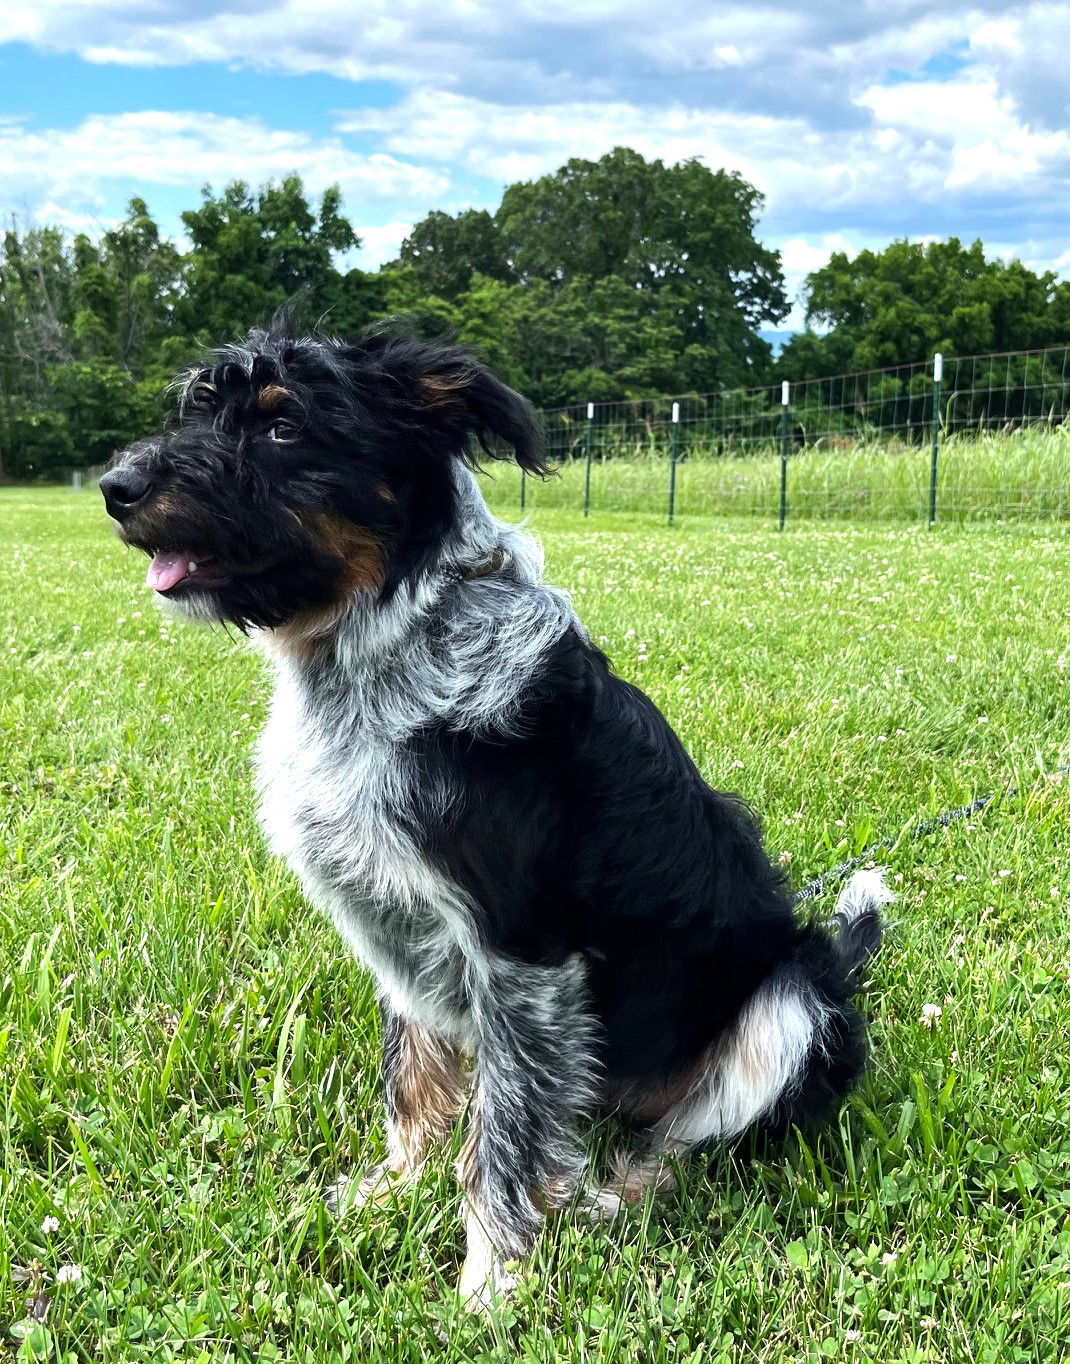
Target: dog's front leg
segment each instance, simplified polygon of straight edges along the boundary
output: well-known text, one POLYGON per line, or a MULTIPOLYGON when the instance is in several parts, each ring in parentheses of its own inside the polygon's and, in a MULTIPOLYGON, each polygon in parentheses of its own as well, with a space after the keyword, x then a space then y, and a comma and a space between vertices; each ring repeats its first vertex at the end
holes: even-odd
POLYGON ((348 1210, 369 1201, 387 1198, 398 1180, 416 1177, 433 1143, 448 1137, 465 1101, 468 1080, 462 1069, 460 1051, 431 1030, 400 1015, 385 998, 379 997, 382 1029, 382 1081, 386 1114, 387 1160, 367 1170, 358 1182, 342 1177, 331 1191, 330 1200, 336 1211, 348 1210))
POLYGON ((479 1311, 510 1286, 505 1262, 525 1257, 531 1250, 545 1211, 569 1200, 581 1183, 586 1162, 575 1132, 576 1118, 591 1108, 594 1099, 596 1028, 586 1008, 583 964, 577 957, 559 967, 532 965, 496 956, 482 966, 470 990, 477 1037, 476 1092, 458 1171, 465 1194, 467 1253, 459 1288, 468 1308, 479 1311))

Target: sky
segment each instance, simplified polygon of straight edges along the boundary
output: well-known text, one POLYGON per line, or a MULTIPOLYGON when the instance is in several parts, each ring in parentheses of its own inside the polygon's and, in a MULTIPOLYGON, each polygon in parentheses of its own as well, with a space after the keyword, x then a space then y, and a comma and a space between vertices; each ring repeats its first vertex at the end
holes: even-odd
MULTIPOLYGON (((550 172, 572 156, 595 158, 619 144, 671 162, 690 157, 739 171, 766 196, 758 236, 781 251, 791 296, 832 251, 881 247, 894 238, 981 237, 989 250, 1070 277, 1070 5, 856 0, 850 3, 657 4, 644 0, 214 0, 7 0, 0 10, 0 213, 95 233, 119 219, 131 195, 143 197, 168 234, 181 238, 180 210, 197 204, 201 187, 299 174, 313 194, 336 182, 364 245, 354 260, 369 269, 394 256, 409 226, 432 209, 495 208, 505 183, 550 172)), ((786 326, 802 323, 797 306, 786 326)))

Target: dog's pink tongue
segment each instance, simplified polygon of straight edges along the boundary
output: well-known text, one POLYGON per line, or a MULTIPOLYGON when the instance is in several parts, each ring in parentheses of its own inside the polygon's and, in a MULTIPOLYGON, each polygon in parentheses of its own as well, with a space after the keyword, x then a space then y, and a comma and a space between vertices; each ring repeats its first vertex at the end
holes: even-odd
POLYGON ((154 557, 148 569, 146 582, 149 587, 159 592, 166 592, 187 576, 190 560, 188 555, 184 556, 179 554, 159 552, 154 557))

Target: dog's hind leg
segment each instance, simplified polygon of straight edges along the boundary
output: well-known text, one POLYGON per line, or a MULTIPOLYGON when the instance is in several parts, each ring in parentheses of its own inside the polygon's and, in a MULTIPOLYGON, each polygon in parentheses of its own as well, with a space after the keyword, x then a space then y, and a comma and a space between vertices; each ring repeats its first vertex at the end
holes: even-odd
POLYGON ((764 982, 747 1003, 733 1028, 711 1050, 710 1063, 697 1087, 658 1123, 657 1132, 666 1145, 728 1142, 756 1124, 774 1135, 825 1117, 849 1091, 864 1071, 868 1055, 863 1020, 851 999, 862 987, 866 968, 879 949, 882 935, 881 907, 894 899, 877 870, 856 873, 840 896, 832 923, 802 929, 791 957, 764 982))
POLYGON ((336 1213, 388 1197, 400 1181, 416 1177, 433 1143, 448 1138, 467 1096, 467 1078, 462 1069, 460 1052, 434 1032, 399 1015, 385 999, 380 999, 382 1026, 382 1079, 386 1112, 387 1160, 367 1170, 358 1181, 342 1176, 328 1194, 328 1204, 336 1213))
POLYGON ((694 1147, 728 1143, 755 1126, 775 1135, 824 1117, 861 1076, 867 1057, 863 1020, 851 1000, 881 942, 881 907, 894 898, 877 871, 856 874, 841 896, 831 925, 802 930, 792 955, 753 993, 733 1027, 716 1042, 687 1078, 683 1093, 668 1104, 636 1152, 618 1155, 612 1179, 588 1196, 586 1206, 594 1215, 610 1216, 622 1206, 641 1199, 649 1189, 661 1191, 674 1185, 668 1160, 694 1147))

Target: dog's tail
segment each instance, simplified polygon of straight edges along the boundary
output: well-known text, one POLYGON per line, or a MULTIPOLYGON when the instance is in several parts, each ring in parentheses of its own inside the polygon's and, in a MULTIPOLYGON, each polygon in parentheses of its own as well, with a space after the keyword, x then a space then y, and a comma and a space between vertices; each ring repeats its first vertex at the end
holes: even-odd
POLYGON ((856 872, 841 893, 831 923, 804 928, 794 956, 765 987, 775 989, 791 991, 809 1020, 809 1029, 790 1066, 785 1067, 785 1080, 771 1116, 762 1124, 768 1131, 783 1133, 795 1125, 805 1127, 827 1116, 841 1098, 857 1083, 867 1064, 868 1054, 865 1021, 852 999, 865 986, 867 969, 881 948, 883 933, 882 908, 895 899, 879 869, 856 872))
POLYGON ((855 872, 838 899, 832 923, 835 945, 843 967, 847 983, 855 992, 863 986, 869 964, 880 950, 883 938, 883 907, 895 900, 894 893, 886 886, 882 869, 871 869, 855 872))

